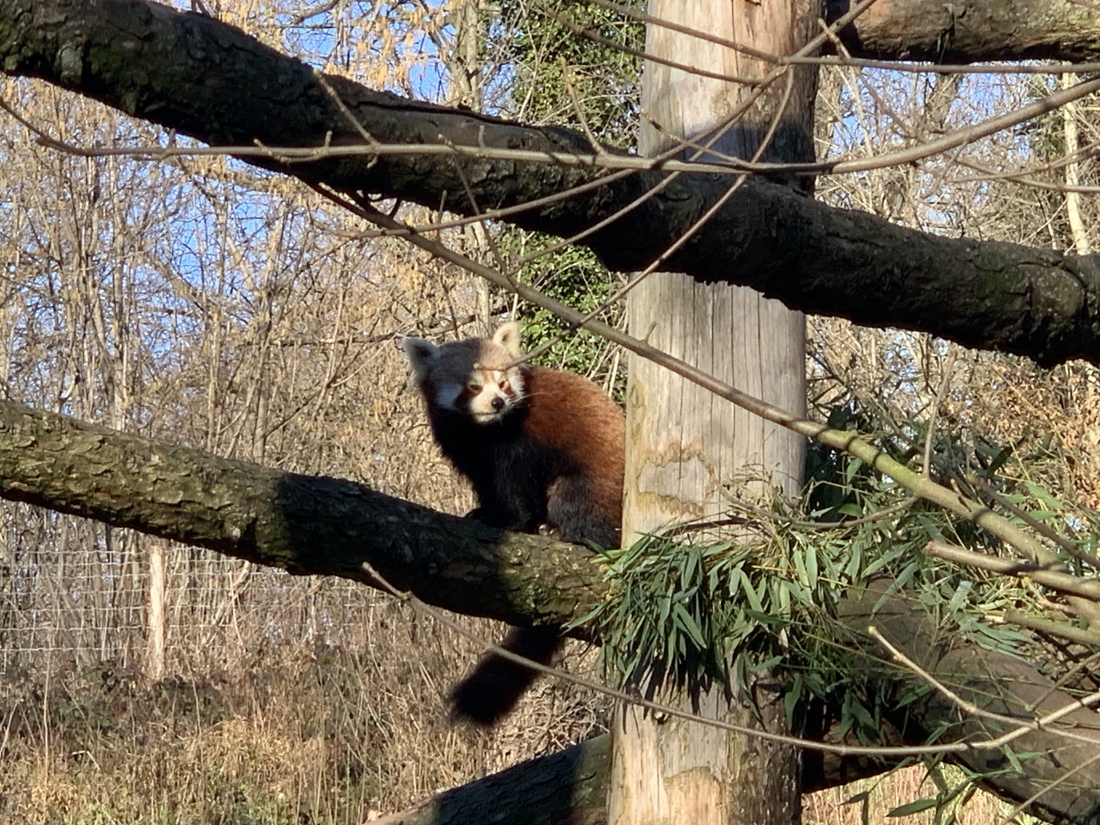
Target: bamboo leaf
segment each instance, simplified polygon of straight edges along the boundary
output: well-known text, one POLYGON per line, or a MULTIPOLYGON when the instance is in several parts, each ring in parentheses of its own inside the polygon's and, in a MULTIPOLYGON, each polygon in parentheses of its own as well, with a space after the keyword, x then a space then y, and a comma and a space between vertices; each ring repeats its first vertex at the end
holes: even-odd
POLYGON ((925 798, 910 802, 892 809, 885 816, 895 818, 909 816, 936 808, 939 803, 936 798, 925 798))

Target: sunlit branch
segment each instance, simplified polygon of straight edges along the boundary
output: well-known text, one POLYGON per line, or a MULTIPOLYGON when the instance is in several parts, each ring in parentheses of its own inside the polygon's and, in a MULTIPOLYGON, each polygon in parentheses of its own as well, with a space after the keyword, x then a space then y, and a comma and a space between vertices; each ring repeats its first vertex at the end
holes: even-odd
POLYGON ((961 697, 921 667, 883 636, 877 628, 873 626, 868 628, 868 634, 882 645, 895 661, 925 682, 958 708, 976 717, 987 719, 1013 726, 1012 730, 992 741, 998 747, 1004 747, 1028 731, 1045 730, 1072 740, 1093 744, 1098 742, 1097 734, 1084 734, 1062 727, 1054 728, 1055 723, 1076 711, 1091 709, 1100 703, 1100 692, 1095 692, 1082 699, 1073 700, 1040 717, 1024 722, 1017 718, 989 711, 961 697))
POLYGON ((1100 647, 1100 633, 1096 633, 1080 627, 1073 623, 1041 619, 1013 610, 1006 610, 1003 617, 1004 621, 1025 628, 1031 629, 1041 633, 1058 637, 1089 647, 1100 647))
MULTIPOLYGON (((997 171, 984 166, 969 159, 958 158, 958 164, 982 173, 977 175, 954 176, 949 179, 953 183, 965 183, 999 181, 1010 182, 1018 185, 1047 191, 1068 192, 1075 192, 1083 194, 1100 194, 1100 186, 1083 184, 1071 185, 1059 182, 1039 180, 1032 175, 1058 170, 1066 158, 1026 170, 1014 171, 997 171)), ((1085 150, 1078 154, 1084 157, 1085 150)), ((1089 155, 1096 153, 1094 148, 1089 155)))
POLYGON ((1093 765, 1100 760, 1100 752, 1067 771, 1062 774, 1021 802, 997 821, 996 825, 1010 825, 1010 823, 1017 822, 1017 817, 1046 794, 1064 784, 1093 765))
MULTIPOLYGON (((889 746, 839 745, 775 733, 702 716, 692 711, 643 698, 636 694, 615 689, 583 677, 527 658, 494 644, 485 645, 491 652, 544 674, 652 712, 686 720, 706 727, 746 735, 766 741, 790 744, 804 749, 843 756, 870 756, 897 757, 939 755, 1001 749, 1031 732, 1044 730, 1076 740, 1094 743, 1097 738, 1059 728, 1051 730, 1050 725, 1069 714, 1100 703, 1100 691, 1082 700, 1074 700, 1040 719, 1023 721, 989 712, 957 696, 891 645, 873 627, 868 629, 869 634, 880 641, 904 667, 942 691, 960 706, 979 716, 1007 722, 1013 727, 1002 735, 989 739, 925 745, 889 746)), ((445 614, 421 601, 415 595, 392 586, 368 564, 364 564, 364 571, 385 590, 456 633, 480 644, 486 642, 480 636, 445 614)))
POLYGON ((924 547, 927 555, 954 563, 969 566, 1003 575, 1029 579, 1053 590, 1072 595, 1100 603, 1100 580, 1083 578, 1051 569, 1051 564, 1039 565, 1033 562, 1024 562, 987 555, 937 541, 931 541, 924 547))
MULTIPOLYGON (((837 67, 855 67, 911 73, 962 74, 1016 74, 1057 75, 1070 72, 1087 74, 1100 71, 1100 62, 1088 62, 1020 63, 993 65, 954 64, 861 58, 845 54, 837 56, 780 56, 761 51, 750 46, 708 32, 653 16, 639 9, 606 0, 585 0, 585 2, 616 12, 636 21, 674 31, 699 40, 721 46, 773 64, 810 65, 837 67)), ((1100 4, 1087 3, 1082 0, 1069 1, 1100 11, 1100 4)), ((622 50, 621 45, 605 40, 602 45, 622 50)), ((645 59, 651 59, 647 53, 641 53, 645 59)), ((836 32, 837 28, 834 24, 829 27, 836 32)))
POLYGON ((839 430, 794 415, 774 405, 745 393, 705 372, 638 339, 597 320, 585 318, 583 313, 544 294, 535 288, 509 278, 492 268, 479 263, 405 226, 367 203, 352 203, 333 193, 328 193, 333 200, 370 221, 399 234, 402 229, 409 242, 434 255, 482 277, 532 303, 557 315, 568 323, 582 327, 660 365, 757 416, 830 447, 846 452, 886 475, 914 494, 946 510, 969 520, 1013 546, 1034 562, 1046 565, 1058 564, 1058 559, 1049 549, 1021 528, 981 503, 938 484, 893 459, 858 432, 839 430))

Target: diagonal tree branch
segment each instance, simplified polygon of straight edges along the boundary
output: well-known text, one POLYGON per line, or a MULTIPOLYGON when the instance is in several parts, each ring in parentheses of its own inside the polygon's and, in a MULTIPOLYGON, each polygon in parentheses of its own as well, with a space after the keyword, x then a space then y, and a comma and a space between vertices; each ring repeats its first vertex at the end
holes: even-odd
MULTIPOLYGON (((660 168, 616 177, 594 167, 477 156, 481 148, 589 155, 598 153, 583 135, 561 128, 539 128, 403 99, 332 76, 324 79, 300 61, 282 55, 236 29, 200 15, 179 13, 148 0, 0 0, 0 65, 8 74, 39 77, 216 146, 310 147, 365 145, 363 136, 332 98, 334 93, 374 141, 394 145, 470 147, 460 156, 366 155, 293 162, 273 154, 246 160, 348 193, 365 192, 462 212, 513 207, 607 177, 608 183, 509 217, 518 225, 569 237, 646 194, 667 176, 660 168)), ((687 272, 702 280, 743 283, 807 312, 842 316, 863 324, 925 330, 972 347, 1020 353, 1047 365, 1078 357, 1100 362, 1100 266, 1097 258, 1003 243, 944 238, 901 228, 864 213, 829 208, 764 179, 753 178, 663 268, 687 272)), ((585 240, 612 268, 640 270, 680 237, 731 185, 725 175, 681 175, 622 219, 585 240)), ((900 16, 903 4, 886 4, 900 16)))

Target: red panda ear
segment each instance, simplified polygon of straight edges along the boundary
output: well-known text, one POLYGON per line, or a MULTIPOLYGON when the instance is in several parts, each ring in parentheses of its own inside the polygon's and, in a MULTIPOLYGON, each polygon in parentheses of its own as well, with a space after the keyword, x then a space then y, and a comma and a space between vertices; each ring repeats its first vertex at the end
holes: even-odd
POLYGON ((493 335, 492 341, 506 350, 512 356, 517 358, 520 354, 520 330, 517 322, 513 321, 504 324, 493 335))
POLYGON ((423 339, 410 337, 403 340, 402 347, 417 379, 424 378, 432 363, 439 358, 440 348, 430 342, 423 339))

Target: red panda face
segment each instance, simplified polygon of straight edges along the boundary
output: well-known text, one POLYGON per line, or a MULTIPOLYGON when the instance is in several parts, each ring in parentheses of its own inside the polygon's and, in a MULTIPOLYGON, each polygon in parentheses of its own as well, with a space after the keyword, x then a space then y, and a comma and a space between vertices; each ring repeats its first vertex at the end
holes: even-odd
POLYGON ((475 369, 465 386, 457 397, 453 409, 466 414, 477 423, 486 424, 497 422, 509 413, 521 397, 522 389, 522 377, 517 370, 475 369))
POLYGON ((430 406, 468 416, 475 423, 487 425, 498 422, 510 413, 524 397, 523 371, 514 363, 518 358, 518 328, 513 324, 506 324, 499 329, 492 339, 474 339, 437 346, 422 339, 406 338, 403 345, 413 370, 413 383, 420 388, 425 399, 430 406))

